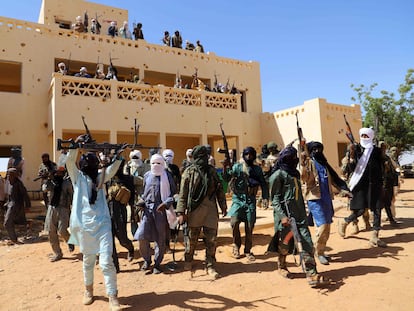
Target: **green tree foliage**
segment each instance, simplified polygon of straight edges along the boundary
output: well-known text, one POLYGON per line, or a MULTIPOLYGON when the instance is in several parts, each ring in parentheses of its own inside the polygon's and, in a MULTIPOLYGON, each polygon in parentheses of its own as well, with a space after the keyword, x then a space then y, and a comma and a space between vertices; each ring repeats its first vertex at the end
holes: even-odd
POLYGON ((363 125, 366 127, 373 127, 376 131, 376 136, 378 141, 385 141, 390 146, 396 146, 400 153, 406 150, 410 150, 414 149, 414 92, 413 88, 414 84, 414 69, 409 69, 406 74, 404 83, 399 86, 397 95, 391 92, 380 90, 378 97, 373 94, 377 86, 377 82, 368 87, 363 85, 357 86, 352 84, 351 87, 357 94, 356 98, 352 96, 351 100, 355 102, 359 102, 362 106, 364 112, 363 119, 363 125))

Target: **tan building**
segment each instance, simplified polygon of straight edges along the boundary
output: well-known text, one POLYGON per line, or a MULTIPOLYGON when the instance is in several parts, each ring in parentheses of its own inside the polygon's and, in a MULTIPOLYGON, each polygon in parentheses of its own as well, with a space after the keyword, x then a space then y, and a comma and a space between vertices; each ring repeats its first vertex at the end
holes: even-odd
MULTIPOLYGON (((328 103, 322 99, 307 101, 304 105, 273 113, 262 113, 260 70, 259 63, 242 61, 218 56, 211 52, 201 53, 153 44, 140 40, 136 41, 106 35, 107 24, 102 23, 101 34, 78 33, 70 28, 81 11, 96 12, 101 20, 116 21, 119 28, 128 18, 128 11, 81 0, 63 1, 43 0, 38 23, 33 23, 0 16, 0 35, 2 46, 0 53, 0 100, 3 108, 0 126, 0 157, 9 158, 11 146, 21 146, 25 160, 24 181, 28 189, 37 189, 38 183, 32 180, 36 176, 42 153, 49 152, 54 160, 58 159, 57 139, 75 138, 85 132, 81 116, 83 116, 96 142, 125 143, 134 143, 134 121, 139 124, 138 142, 146 146, 156 146, 173 149, 175 153, 175 164, 180 165, 185 156, 185 150, 197 144, 211 144, 213 151, 222 146, 220 123, 222 123, 231 148, 242 149, 248 145, 255 147, 259 154, 262 145, 273 139, 280 147, 295 138, 296 128, 295 112, 299 112, 299 120, 306 138, 310 140, 321 140, 325 145, 328 158, 339 159, 347 141, 343 131, 344 127, 343 114, 347 115, 355 134, 361 123, 361 112, 359 106, 341 106, 328 103), (111 62, 118 72, 118 80, 92 79, 72 76, 85 66, 92 77, 98 68, 106 73, 111 62), (234 78, 238 94, 219 93, 207 90, 214 88, 216 81, 226 84, 228 77, 234 78), (200 86, 191 89, 174 87, 178 78, 182 79, 182 85, 191 87, 196 74, 200 86), (57 73, 57 65, 63 61, 68 68, 68 76, 57 73), (133 83, 135 75, 141 83, 133 83)), ((214 152, 215 159, 221 160, 224 156, 214 152)), ((142 150, 145 158, 147 152, 142 150)))

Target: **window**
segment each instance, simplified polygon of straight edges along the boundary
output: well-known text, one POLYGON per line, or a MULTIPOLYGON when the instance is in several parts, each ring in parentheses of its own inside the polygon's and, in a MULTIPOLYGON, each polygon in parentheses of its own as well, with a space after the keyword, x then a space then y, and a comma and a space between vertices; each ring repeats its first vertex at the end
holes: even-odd
POLYGON ((0 92, 8 92, 21 93, 22 68, 22 64, 17 62, 7 61, 0 60, 0 92))

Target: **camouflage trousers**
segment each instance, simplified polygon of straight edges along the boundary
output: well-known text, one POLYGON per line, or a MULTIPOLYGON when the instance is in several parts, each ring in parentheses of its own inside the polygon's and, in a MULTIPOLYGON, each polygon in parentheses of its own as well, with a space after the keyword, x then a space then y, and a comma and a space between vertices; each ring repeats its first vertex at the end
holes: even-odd
POLYGON ((189 227, 188 234, 188 242, 185 247, 185 262, 192 262, 197 245, 199 237, 200 237, 201 229, 203 230, 203 239, 205 244, 206 250, 205 261, 206 259, 206 266, 207 268, 215 266, 216 260, 215 256, 217 244, 217 229, 210 228, 206 227, 189 227))

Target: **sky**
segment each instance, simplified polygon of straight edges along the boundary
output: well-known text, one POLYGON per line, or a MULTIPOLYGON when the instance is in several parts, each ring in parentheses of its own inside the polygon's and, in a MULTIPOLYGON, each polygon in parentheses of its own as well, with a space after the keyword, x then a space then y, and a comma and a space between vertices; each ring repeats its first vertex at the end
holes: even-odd
MULTIPOLYGON (((414 67, 414 41, 412 35, 414 28, 414 0, 292 0, 288 1, 274 0, 241 1, 229 0, 192 1, 186 0, 169 1, 163 0, 140 1, 134 0, 97 0, 90 1, 128 10, 130 29, 133 23, 142 22, 145 41, 159 45, 165 29, 172 33, 178 29, 184 39, 194 43, 198 40, 203 44, 205 51, 212 51, 218 56, 246 61, 255 61, 260 63, 263 111, 272 112, 303 104, 304 101, 315 98, 325 98, 328 102, 345 105, 356 103, 350 99, 357 96, 350 84, 368 86, 378 82, 377 91, 384 90, 396 93, 399 85, 403 83, 407 70, 414 67)), ((42 0, 19 0, 17 1, 3 1, 0 15, 13 18, 37 22, 42 0)), ((237 86, 237 77, 229 77, 231 81, 237 86)), ((91 18, 96 12, 88 12, 91 18)))

